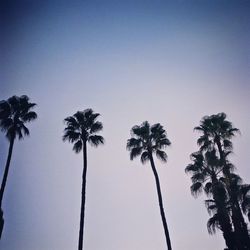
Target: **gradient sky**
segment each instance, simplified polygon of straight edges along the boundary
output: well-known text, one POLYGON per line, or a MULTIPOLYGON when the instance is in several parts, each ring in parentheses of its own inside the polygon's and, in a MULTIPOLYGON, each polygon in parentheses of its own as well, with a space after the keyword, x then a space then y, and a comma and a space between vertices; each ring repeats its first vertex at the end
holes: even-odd
MULTIPOLYGON (((172 145, 167 151, 169 158, 167 165, 156 162, 160 178, 166 215, 174 250, 223 250, 224 241, 220 231, 214 236, 209 236, 205 225, 209 217, 204 204, 205 196, 195 199, 190 194, 190 177, 184 173, 184 169, 190 162, 189 155, 198 149, 196 142, 198 134, 193 131, 203 116, 225 112, 236 127, 241 130, 241 135, 234 139, 234 154, 231 159, 246 183, 250 183, 249 161, 250 119, 250 0, 165 1, 161 0, 91 1, 24 1, 1 1, 0 76, 0 101, 11 96, 25 94, 38 104, 36 108, 39 118, 29 126, 31 137, 15 143, 8 181, 3 203, 5 222, 0 248, 6 250, 66 250, 77 249, 80 209, 82 156, 74 153, 70 144, 62 142, 63 119, 79 110, 90 108, 101 114, 104 129, 102 133, 106 141, 105 145, 96 149, 88 148, 89 165, 87 177, 86 218, 84 241, 85 250, 157 250, 166 249, 153 174, 148 163, 142 166, 138 158, 131 163, 125 146, 132 126, 147 120, 152 124, 160 122, 166 130, 172 145)), ((0 172, 2 177, 9 144, 1 132, 0 139, 0 172)))

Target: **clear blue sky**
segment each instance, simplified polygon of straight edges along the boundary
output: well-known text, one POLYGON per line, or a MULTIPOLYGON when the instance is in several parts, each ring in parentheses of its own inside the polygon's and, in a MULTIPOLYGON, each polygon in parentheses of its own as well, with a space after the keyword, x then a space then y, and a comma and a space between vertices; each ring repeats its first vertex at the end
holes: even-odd
MULTIPOLYGON (((162 1, 158 0, 98 1, 26 1, 1 1, 1 15, 0 100, 16 95, 27 94, 37 105, 38 120, 30 125, 31 137, 15 144, 11 167, 4 199, 5 226, 0 246, 1 250, 69 250, 77 248, 80 208, 82 157, 72 152, 72 145, 62 142, 63 119, 75 112, 89 107, 100 113, 106 145, 96 149, 89 149, 89 167, 87 183, 86 218, 84 245, 86 250, 157 250, 166 249, 163 230, 160 217, 155 185, 152 172, 148 165, 141 166, 139 159, 131 162, 125 146, 132 126, 147 120, 151 123, 160 122, 166 130, 173 145, 167 150, 169 159, 166 165, 156 162, 161 182, 164 204, 172 242, 174 250, 222 250, 225 243, 220 232, 210 237, 205 226, 209 216, 204 205, 204 196, 194 200, 190 193, 190 177, 184 174, 184 169, 190 162, 189 155, 198 149, 196 142, 198 135, 192 131, 203 116, 224 112, 242 134, 234 140, 235 152, 232 159, 246 183, 250 183, 249 163, 250 119, 249 107, 250 103, 250 0, 162 1)), ((9 144, 1 132, 0 139, 0 172, 2 176, 9 144)))

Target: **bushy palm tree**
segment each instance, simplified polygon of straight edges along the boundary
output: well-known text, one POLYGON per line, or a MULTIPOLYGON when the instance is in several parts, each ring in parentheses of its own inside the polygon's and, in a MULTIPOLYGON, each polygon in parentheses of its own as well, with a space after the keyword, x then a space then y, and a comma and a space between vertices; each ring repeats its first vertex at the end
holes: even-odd
MULTIPOLYGON (((0 103, 0 129, 4 132, 6 136, 9 141, 9 147, 8 154, 3 177, 1 185, 0 194, 0 206, 2 210, 2 204, 3 196, 7 180, 10 164, 15 138, 22 139, 29 135, 29 131, 25 124, 37 118, 37 114, 31 110, 37 105, 34 103, 30 103, 28 96, 24 95, 19 97, 17 96, 13 96, 6 100, 2 100, 0 103)), ((2 231, 4 222, 2 217, 1 219, 0 230, 0 238, 2 231)), ((1 210, 1 216, 3 213, 1 210)))
POLYGON ((104 139, 102 136, 95 134, 100 131, 101 131, 103 127, 102 123, 96 120, 100 114, 94 113, 92 109, 85 109, 87 110, 77 112, 72 116, 70 116, 64 119, 66 126, 64 130, 63 141, 68 141, 74 144, 72 149, 77 153, 83 151, 83 164, 82 185, 81 202, 80 223, 78 249, 78 250, 82 250, 83 248, 84 219, 85 209, 85 201, 86 185, 87 163, 87 143, 90 143, 90 145, 96 147, 99 145, 104 143, 104 139))
POLYGON ((223 169, 220 163, 220 161, 216 155, 216 151, 214 149, 205 153, 199 151, 191 154, 192 163, 185 168, 185 172, 191 174, 192 185, 191 186, 191 193, 195 196, 201 194, 203 190, 206 195, 213 198, 206 201, 206 205, 209 213, 213 215, 209 220, 207 224, 209 234, 210 233, 215 233, 215 229, 217 228, 221 230, 227 246, 230 250, 234 250, 236 245, 235 241, 231 222, 228 207, 228 199, 225 187, 220 180, 220 176, 223 169))
POLYGON ((168 161, 167 160, 167 155, 164 149, 171 144, 167 137, 166 132, 160 124, 158 123, 151 126, 146 120, 139 126, 134 126, 131 130, 131 134, 132 138, 128 139, 127 144, 127 148, 130 152, 130 158, 132 161, 135 157, 140 156, 143 164, 150 160, 152 170, 155 178, 161 217, 165 234, 168 250, 172 250, 171 243, 169 233, 164 211, 162 198, 159 177, 154 163, 153 154, 155 154, 157 158, 164 162, 168 161))
POLYGON ((233 145, 231 140, 238 132, 239 134, 239 129, 233 127, 232 123, 226 119, 227 117, 225 113, 219 113, 219 114, 208 116, 203 117, 198 127, 194 129, 202 133, 200 137, 197 141, 201 151, 205 151, 216 150, 218 156, 220 160, 220 163, 223 168, 224 181, 230 201, 231 207, 232 219, 235 232, 236 239, 241 249, 250 249, 250 238, 248 234, 247 226, 244 220, 241 207, 239 201, 239 196, 238 192, 235 192, 235 175, 232 175, 232 164, 229 162, 228 157, 233 149, 233 145))

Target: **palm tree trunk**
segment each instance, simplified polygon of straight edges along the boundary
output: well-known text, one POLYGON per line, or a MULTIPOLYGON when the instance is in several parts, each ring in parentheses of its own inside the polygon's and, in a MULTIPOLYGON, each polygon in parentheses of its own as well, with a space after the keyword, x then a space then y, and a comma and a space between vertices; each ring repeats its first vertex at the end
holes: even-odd
POLYGON ((0 207, 2 207, 2 203, 3 197, 4 192, 7 180, 9 169, 12 153, 14 144, 14 137, 12 137, 10 141, 10 142, 9 148, 8 155, 5 168, 3 177, 1 185, 0 194, 0 207))
MULTIPOLYGON (((250 249, 250 238, 248 232, 247 226, 243 217, 241 209, 238 202, 237 196, 235 196, 233 191, 231 188, 231 181, 230 170, 225 168, 224 175, 226 178, 226 185, 230 199, 232 203, 232 220, 235 232, 235 236, 238 248, 243 250, 244 249, 250 249)), ((222 163, 224 167, 225 165, 225 159, 224 154, 220 140, 217 140, 216 142, 218 149, 220 157, 221 165, 222 163)))
POLYGON ((222 197, 221 194, 222 194, 220 184, 216 176, 212 176, 212 181, 213 189, 212 194, 213 192, 213 198, 215 202, 219 219, 219 223, 221 228, 226 245, 227 246, 229 250, 237 250, 236 245, 235 239, 230 218, 230 216, 226 207, 225 201, 225 197, 222 197))
POLYGON ((82 183, 81 201, 80 224, 79 235, 78 250, 82 250, 83 248, 83 242, 84 224, 85 206, 85 202, 86 184, 87 164, 87 144, 85 141, 83 144, 83 166, 82 183))
POLYGON ((14 143, 14 136, 13 136, 10 141, 9 149, 7 159, 6 164, 2 181, 1 185, 0 194, 0 240, 2 234, 4 223, 3 213, 2 204, 3 196, 7 180, 10 164, 12 154, 14 143))
POLYGON ((232 220, 234 227, 235 231, 235 235, 237 243, 238 248, 243 250, 247 250, 250 249, 250 238, 248 234, 248 229, 244 219, 239 205, 237 201, 237 204, 234 205, 232 209, 232 220))
POLYGON ((164 211, 162 198, 160 184, 159 178, 156 170, 152 154, 150 154, 150 161, 151 165, 154 175, 156 183, 158 198, 159 203, 160 211, 161 216, 164 229, 168 250, 172 250, 170 238, 167 224, 164 211))

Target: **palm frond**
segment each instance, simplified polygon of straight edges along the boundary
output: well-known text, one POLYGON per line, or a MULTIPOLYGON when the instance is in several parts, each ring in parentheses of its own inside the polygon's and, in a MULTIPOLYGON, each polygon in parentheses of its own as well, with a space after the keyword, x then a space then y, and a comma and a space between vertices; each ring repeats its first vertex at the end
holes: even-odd
POLYGON ((18 97, 15 95, 9 98, 8 99, 7 101, 10 105, 12 113, 13 111, 14 113, 16 109, 17 111, 20 101, 20 97, 18 97))
POLYGON ((82 127, 88 128, 86 122, 85 116, 84 115, 84 111, 77 111, 73 116, 79 125, 84 126, 82 127))
POLYGON ((75 142, 73 146, 73 150, 77 153, 78 153, 82 150, 83 144, 81 140, 77 140, 77 142, 75 142))
POLYGON ((96 133, 102 130, 103 128, 103 126, 101 122, 97 121, 98 122, 93 123, 91 127, 90 128, 90 133, 93 134, 91 133, 96 133))
POLYGON ((22 116, 22 120, 25 122, 29 122, 36 119, 37 117, 37 116, 36 112, 32 111, 31 111, 27 113, 26 113, 22 116))
POLYGON ((165 137, 167 136, 165 135, 163 136, 159 137, 161 138, 156 138, 155 141, 155 146, 154 144, 153 148, 160 149, 166 148, 166 147, 171 145, 171 143, 169 139, 165 137))
POLYGON ((11 108, 8 102, 4 100, 0 101, 0 120, 8 118, 11 114, 11 108))
POLYGON ((193 131, 194 129, 194 131, 203 132, 205 130, 201 127, 199 126, 195 126, 197 127, 194 127, 193 131))
POLYGON ((204 156, 203 156, 202 152, 198 151, 196 152, 195 152, 190 155, 190 159, 196 163, 202 164, 204 160, 204 156))
POLYGON ((167 162, 167 155, 164 151, 157 149, 159 150, 155 150, 157 151, 155 152, 158 159, 164 162, 167 162))
POLYGON ((89 141, 91 145, 96 147, 101 144, 104 144, 104 138, 102 136, 98 135, 90 135, 88 139, 88 141, 89 141))
POLYGON ((201 171, 201 169, 199 165, 195 164, 189 164, 185 169, 185 173, 191 173, 191 174, 196 172, 201 171))
POLYGON ((18 135, 18 139, 20 140, 23 139, 23 135, 22 130, 20 126, 19 125, 16 129, 15 133, 18 135))
POLYGON ((216 229, 220 229, 219 215, 217 213, 215 214, 209 219, 207 223, 207 227, 209 234, 214 234, 216 233, 216 229))
POLYGON ((69 140, 67 141, 72 142, 74 142, 80 139, 81 138, 81 134, 78 132, 76 132, 72 130, 67 130, 67 129, 66 127, 65 132, 62 139, 63 139, 63 141, 69 140))
POLYGON ((0 121, 0 127, 1 131, 6 132, 12 125, 13 127, 13 120, 10 118, 6 118, 1 120, 0 121))
POLYGON ((203 182, 205 179, 204 173, 200 172, 196 172, 192 175, 191 179, 193 183, 198 181, 199 182, 203 182))
POLYGON ((226 162, 226 163, 223 167, 223 171, 224 175, 227 175, 228 172, 232 173, 236 168, 232 163, 228 162, 226 162))
POLYGON ((141 155, 141 161, 144 165, 148 160, 150 160, 148 151, 144 151, 141 155))
POLYGON ((127 146, 126 146, 129 151, 131 148, 137 147, 141 147, 141 139, 133 138, 131 138, 127 140, 127 146))
POLYGON ((192 184, 190 188, 191 194, 195 197, 196 197, 201 194, 203 190, 203 186, 201 182, 196 182, 192 184))
POLYGON ((65 117, 64 122, 68 125, 66 126, 71 126, 75 128, 79 128, 80 125, 79 124, 75 118, 76 117, 70 116, 66 118, 65 117))
POLYGON ((197 144, 200 146, 204 144, 209 144, 209 142, 210 142, 208 137, 205 133, 204 135, 200 136, 197 141, 197 144))
POLYGON ((23 124, 21 124, 20 127, 21 130, 23 131, 24 135, 29 136, 30 133, 28 128, 23 124))
POLYGON ((142 151, 142 147, 138 147, 136 148, 132 148, 130 151, 130 160, 132 160, 138 156, 141 155, 142 151))
POLYGON ((213 187, 211 182, 207 182, 204 187, 204 190, 207 195, 210 195, 212 193, 212 189, 213 187))

